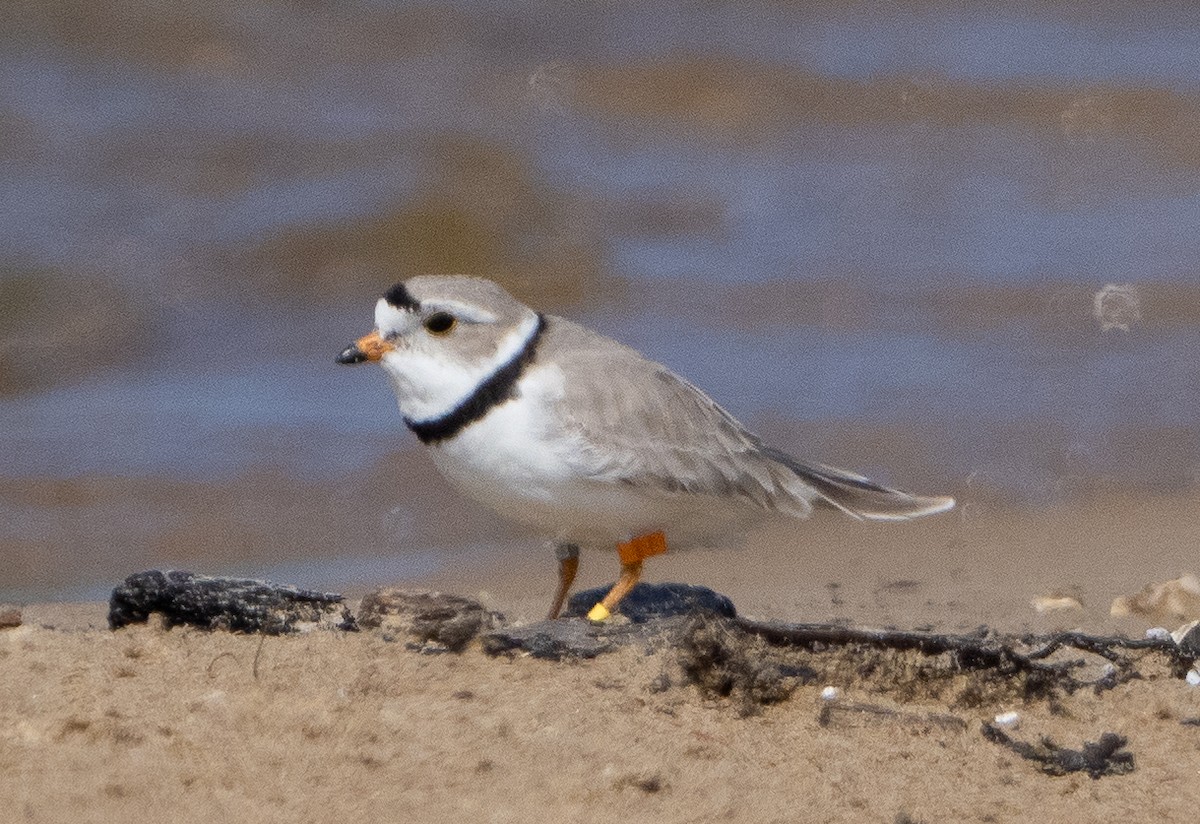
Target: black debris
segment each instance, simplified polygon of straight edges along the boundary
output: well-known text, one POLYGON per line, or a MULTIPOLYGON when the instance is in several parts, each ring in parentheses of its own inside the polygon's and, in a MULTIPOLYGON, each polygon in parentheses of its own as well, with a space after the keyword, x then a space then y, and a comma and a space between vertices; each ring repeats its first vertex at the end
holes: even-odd
POLYGON ((665 638, 678 626, 679 620, 666 618, 642 624, 608 622, 598 625, 581 618, 546 620, 527 625, 502 627, 486 634, 481 639, 484 651, 491 655, 511 654, 521 652, 546 660, 588 659, 617 649, 622 646, 636 643, 651 645, 665 638))
MULTIPOLYGON (((644 623, 656 619, 688 615, 698 612, 708 612, 730 618, 736 617, 736 609, 729 598, 706 587, 674 583, 652 584, 639 582, 617 607, 617 613, 636 623, 644 623)), ((609 592, 611 585, 578 592, 570 598, 563 617, 582 617, 609 592)))
POLYGON ((1134 757, 1132 753, 1124 749, 1128 739, 1111 732, 1103 733, 1098 742, 1085 742, 1081 750, 1074 750, 1057 745, 1050 739, 1044 736, 1037 745, 1015 739, 993 724, 984 723, 981 731, 987 740, 1004 746, 1023 758, 1039 764, 1042 771, 1048 774, 1059 776, 1074 772, 1087 772, 1094 780, 1109 775, 1124 775, 1134 770, 1134 757))
POLYGON ((308 624, 343 630, 357 630, 353 615, 344 607, 342 595, 305 590, 254 580, 205 577, 186 571, 151 570, 134 574, 113 590, 110 598, 108 620, 110 628, 115 629, 131 624, 146 622, 153 613, 161 614, 167 627, 189 625, 211 630, 224 629, 229 631, 275 635, 296 631, 301 625, 308 624))
POLYGON ((365 628, 381 628, 387 631, 404 633, 415 640, 423 652, 447 651, 460 652, 479 634, 490 630, 503 622, 503 615, 488 610, 476 601, 459 596, 434 592, 383 589, 367 595, 361 602, 358 613, 358 624, 365 628))
POLYGON ((638 644, 649 647, 673 642, 689 616, 703 615, 733 618, 737 612, 728 598, 705 587, 674 583, 656 584, 639 583, 620 604, 616 614, 622 618, 598 624, 585 620, 584 615, 608 593, 609 587, 602 587, 578 593, 571 598, 562 618, 525 625, 500 627, 484 635, 482 639, 484 650, 493 655, 523 652, 538 658, 553 660, 591 658, 630 644, 638 644))
POLYGON ((713 697, 731 697, 743 716, 753 714, 762 706, 779 702, 789 697, 797 686, 814 682, 819 675, 811 668, 786 662, 769 653, 767 641, 745 632, 731 619, 702 613, 691 617, 674 639, 679 663, 684 681, 695 685, 704 693, 713 697))

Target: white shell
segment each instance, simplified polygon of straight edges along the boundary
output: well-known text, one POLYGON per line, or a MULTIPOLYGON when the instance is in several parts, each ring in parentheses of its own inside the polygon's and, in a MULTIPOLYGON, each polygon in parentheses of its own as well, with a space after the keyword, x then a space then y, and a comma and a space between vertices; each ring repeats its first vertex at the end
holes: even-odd
POLYGON ((996 715, 994 721, 997 726, 1012 729, 1016 729, 1020 724, 1020 716, 1018 712, 1014 711, 1010 711, 996 715))

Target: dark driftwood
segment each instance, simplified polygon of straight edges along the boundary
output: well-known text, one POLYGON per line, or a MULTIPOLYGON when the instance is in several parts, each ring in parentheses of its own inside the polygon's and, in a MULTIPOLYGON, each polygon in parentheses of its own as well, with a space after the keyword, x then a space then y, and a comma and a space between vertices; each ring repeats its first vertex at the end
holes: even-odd
POLYGON ((1135 657, 1141 652, 1162 655, 1175 674, 1181 677, 1191 665, 1193 658, 1170 639, 1132 639, 1115 636, 1096 636, 1073 632, 1044 635, 1002 636, 983 628, 971 634, 949 634, 896 630, 878 630, 826 624, 780 624, 757 622, 739 618, 735 621, 739 628, 778 646, 804 647, 815 650, 825 647, 865 646, 880 649, 916 651, 927 655, 952 654, 958 666, 967 670, 994 670, 1001 674, 1026 674, 1051 681, 1068 692, 1082 687, 1109 688, 1137 676, 1135 657), (1078 679, 1074 674, 1088 662, 1081 659, 1052 662, 1045 660, 1064 648, 1100 656, 1113 666, 1099 679, 1078 679))
POLYGON ((345 607, 343 596, 271 584, 264 581, 206 577, 183 571, 150 570, 132 575, 114 589, 110 597, 108 620, 112 629, 147 621, 152 613, 161 615, 166 626, 189 625, 207 629, 223 629, 238 632, 258 632, 274 635, 290 632, 301 624, 319 624, 342 630, 356 630, 353 617, 345 607))

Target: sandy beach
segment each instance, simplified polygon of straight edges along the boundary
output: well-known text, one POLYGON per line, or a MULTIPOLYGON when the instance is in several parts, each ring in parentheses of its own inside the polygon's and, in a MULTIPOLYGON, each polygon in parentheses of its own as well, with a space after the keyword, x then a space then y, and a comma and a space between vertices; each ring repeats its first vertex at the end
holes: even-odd
MULTIPOLYGON (((525 655, 490 657, 475 642, 461 653, 423 654, 376 630, 268 637, 146 625, 108 630, 104 603, 27 605, 22 626, 0 631, 0 771, 0 806, 25 821, 265 821, 367 819, 394 821, 927 821, 1184 820, 1196 807, 1200 692, 1158 666, 1114 689, 1023 701, 1001 691, 971 702, 959 686, 934 689, 900 665, 871 677, 855 675, 854 659, 813 655, 821 679, 797 687, 788 699, 746 715, 733 699, 709 696, 678 678, 675 651, 628 648, 587 661, 543 661, 525 655), (1053 777, 980 735, 981 724, 1008 710, 1022 716, 1015 735, 1034 743, 1044 736, 1075 749, 1109 731, 1126 737, 1136 766, 1128 775, 1053 777), (891 712, 847 712, 820 723, 821 691, 838 686, 844 701, 891 712)), ((732 596, 743 614, 789 621, 845 621, 855 625, 956 630, 985 624, 1015 632, 1073 628, 1141 637, 1147 620, 1107 616, 1110 598, 1178 573, 1193 555, 1195 497, 1097 501, 1036 513, 996 508, 887 530, 827 518, 804 526, 804 550, 789 536, 765 534, 741 552, 693 552, 657 560, 648 577, 709 585, 732 596), (1039 616, 1029 604, 1032 596, 1073 593, 1084 609, 1039 616)), ((474 596, 518 621, 539 619, 552 575, 547 556, 531 550, 501 564, 401 583, 474 596)), ((612 558, 585 556, 581 586, 604 581, 612 558)))
MULTIPOLYGON (((494 278, 527 304, 619 339, 693 382, 774 447, 917 493, 956 496, 954 512, 908 524, 862 524, 837 515, 763 527, 741 548, 668 553, 646 563, 645 580, 704 585, 728 596, 747 619, 997 637, 1072 631, 1135 639, 1184 615, 1111 616, 1112 600, 1200 570, 1200 273, 1200 18, 1185 4, 765 3, 311 3, 16 0, 0 35, 0 631, 0 822, 331 822, 1171 822, 1195 819, 1200 800, 1200 689, 1147 652, 1104 688, 1029 690, 1021 678, 954 670, 955 659, 851 645, 795 648, 773 672, 788 683, 771 704, 752 703, 691 676, 676 635, 580 661, 488 653, 479 639, 455 653, 416 649, 394 631, 321 629, 273 637, 150 623, 109 630, 105 598, 130 574, 159 568, 341 592, 351 609, 378 586, 463 595, 525 628, 544 616, 557 576, 545 537, 523 533, 449 487, 402 421, 384 375, 335 362, 345 345, 371 330, 375 300, 411 275, 456 273, 494 278), (1051 774, 982 731, 1012 711, 1021 721, 1007 732, 1036 752, 1124 739, 1118 772, 1051 774)), ((576 590, 610 583, 618 571, 614 554, 585 552, 576 590)), ((776 651, 731 635, 749 671, 776 651)))

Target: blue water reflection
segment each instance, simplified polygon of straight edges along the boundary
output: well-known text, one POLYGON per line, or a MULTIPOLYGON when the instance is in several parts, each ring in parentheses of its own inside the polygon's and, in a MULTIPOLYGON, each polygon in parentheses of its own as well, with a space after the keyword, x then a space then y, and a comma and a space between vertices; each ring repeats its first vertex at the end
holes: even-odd
MULTIPOLYGON (((369 470, 388 452, 411 447, 381 375, 335 367, 333 354, 370 325, 373 297, 410 268, 447 265, 491 274, 673 366, 753 425, 818 432, 821 424, 908 431, 927 442, 920 471, 947 488, 977 477, 1014 501, 1047 501, 1066 471, 1136 490, 1193 482, 1200 468, 1200 280, 1200 58, 1200 17, 1172 5, 988 10, 950 4, 881 12, 872 4, 682 3, 588 6, 454 3, 432 8, 374 1, 320 11, 237 3, 203 12, 169 3, 133 17, 125 40, 100 36, 80 9, 26 10, 0 43, 0 286, 41 281, 27 302, 3 307, 0 378, 0 477, 21 479, 137 475, 219 482, 265 465, 302 479, 339 479, 369 470), (1107 284, 1130 284, 1143 309, 1130 329, 1102 331, 1091 315, 1093 294, 1107 284), (72 283, 104 283, 125 312, 72 296, 72 283)), ((816 437, 814 457, 835 461, 848 442, 816 437)), ((42 524, 37 504, 7 504, 14 517, 42 524)), ((867 469, 886 475, 893 455, 883 454, 867 469)))

